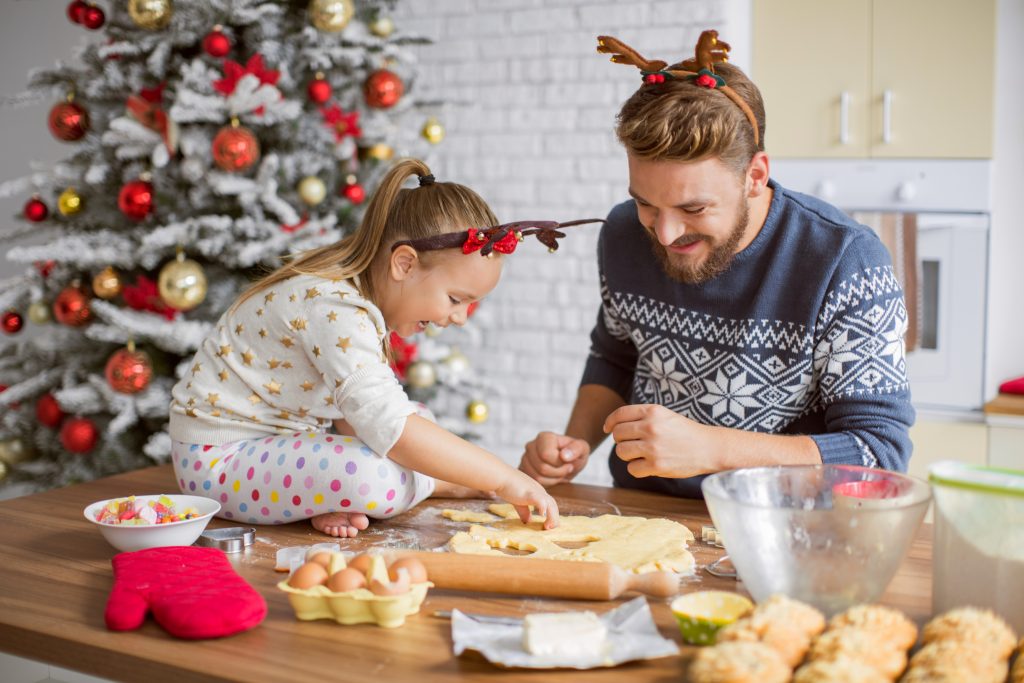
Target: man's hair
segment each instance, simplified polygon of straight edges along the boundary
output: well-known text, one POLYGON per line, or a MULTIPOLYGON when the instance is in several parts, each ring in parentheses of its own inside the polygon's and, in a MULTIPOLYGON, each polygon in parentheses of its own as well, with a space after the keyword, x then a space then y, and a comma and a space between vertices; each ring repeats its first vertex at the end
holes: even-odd
POLYGON ((633 156, 655 161, 696 161, 708 158, 718 158, 730 168, 742 175, 755 153, 764 149, 765 113, 760 92, 750 79, 737 67, 727 63, 715 64, 715 72, 751 107, 758 125, 758 145, 754 140, 754 132, 744 112, 723 93, 696 84, 690 79, 667 79, 664 83, 644 84, 625 102, 617 117, 616 135, 633 156))

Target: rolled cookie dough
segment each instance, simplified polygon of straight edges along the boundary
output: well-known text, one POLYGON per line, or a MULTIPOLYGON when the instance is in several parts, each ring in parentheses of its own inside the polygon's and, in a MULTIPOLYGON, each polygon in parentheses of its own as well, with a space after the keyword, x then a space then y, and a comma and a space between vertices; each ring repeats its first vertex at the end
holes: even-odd
POLYGON ((535 516, 528 526, 521 523, 511 505, 495 504, 488 509, 504 519, 486 527, 474 523, 467 532, 458 532, 449 540, 449 548, 456 553, 491 555, 503 555, 502 547, 531 552, 527 557, 575 561, 610 562, 634 573, 668 570, 688 574, 693 572, 694 558, 686 548, 693 535, 685 526, 667 519, 609 515, 596 517, 564 516, 556 529, 543 530, 543 519, 535 516), (573 545, 587 543, 584 547, 566 548, 558 544, 573 545))

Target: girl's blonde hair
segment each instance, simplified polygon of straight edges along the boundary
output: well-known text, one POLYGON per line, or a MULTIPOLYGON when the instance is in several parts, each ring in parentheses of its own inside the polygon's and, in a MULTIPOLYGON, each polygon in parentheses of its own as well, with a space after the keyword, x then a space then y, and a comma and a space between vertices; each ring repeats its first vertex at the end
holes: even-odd
MULTIPOLYGON (((498 221, 485 201, 472 190, 460 184, 448 182, 435 182, 414 188, 401 187, 412 176, 428 176, 431 170, 420 159, 401 159, 386 173, 373 195, 358 230, 337 242, 292 256, 284 265, 250 286, 234 304, 233 309, 263 289, 298 275, 313 275, 331 279, 349 279, 361 275, 359 285, 364 296, 373 301, 374 287, 372 272, 362 277, 370 269, 383 249, 390 254, 390 244, 405 239, 419 239, 445 233, 496 225, 498 221)), ((424 251, 419 257, 428 265, 433 254, 424 251)))

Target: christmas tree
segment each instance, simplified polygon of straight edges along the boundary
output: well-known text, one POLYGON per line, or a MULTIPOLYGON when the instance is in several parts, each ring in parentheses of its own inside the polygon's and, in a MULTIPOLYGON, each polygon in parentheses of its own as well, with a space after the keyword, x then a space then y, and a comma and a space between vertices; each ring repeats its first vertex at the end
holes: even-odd
MULTIPOLYGON (((72 64, 30 74, 28 91, 9 101, 44 98, 54 103, 47 122, 51 133, 68 144, 70 156, 52 167, 0 185, 0 194, 26 196, 21 226, 7 241, 31 235, 35 244, 10 248, 8 259, 27 264, 25 275, 0 283, 3 338, 0 352, 0 495, 10 496, 166 461, 171 450, 166 428, 171 389, 209 328, 250 281, 280 264, 281 256, 333 242, 358 225, 362 204, 393 155, 416 155, 443 138, 443 127, 428 115, 432 104, 412 99, 416 64, 404 46, 424 40, 395 30, 388 1, 316 0, 126 0, 100 5, 72 0, 66 18, 103 37, 81 47, 72 64), (40 330, 25 334, 26 319, 40 330)), ((460 417, 441 421, 451 428, 486 418, 486 405, 463 397, 475 391, 465 358, 433 335, 419 342, 398 340, 400 377, 441 416, 454 405, 460 417), (439 408, 433 403, 447 386, 460 398, 439 408)))

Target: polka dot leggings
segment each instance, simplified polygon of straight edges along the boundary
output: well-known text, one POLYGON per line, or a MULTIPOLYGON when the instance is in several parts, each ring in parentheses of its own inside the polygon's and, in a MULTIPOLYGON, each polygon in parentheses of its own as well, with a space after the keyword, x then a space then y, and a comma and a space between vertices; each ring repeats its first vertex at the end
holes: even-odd
POLYGON ((203 496, 218 501, 222 506, 218 516, 254 524, 284 524, 331 512, 360 512, 377 519, 393 517, 415 506, 434 491, 434 479, 402 466, 373 451, 357 438, 317 432, 301 432, 286 436, 270 436, 231 442, 219 446, 173 442, 172 459, 181 492, 203 496))

